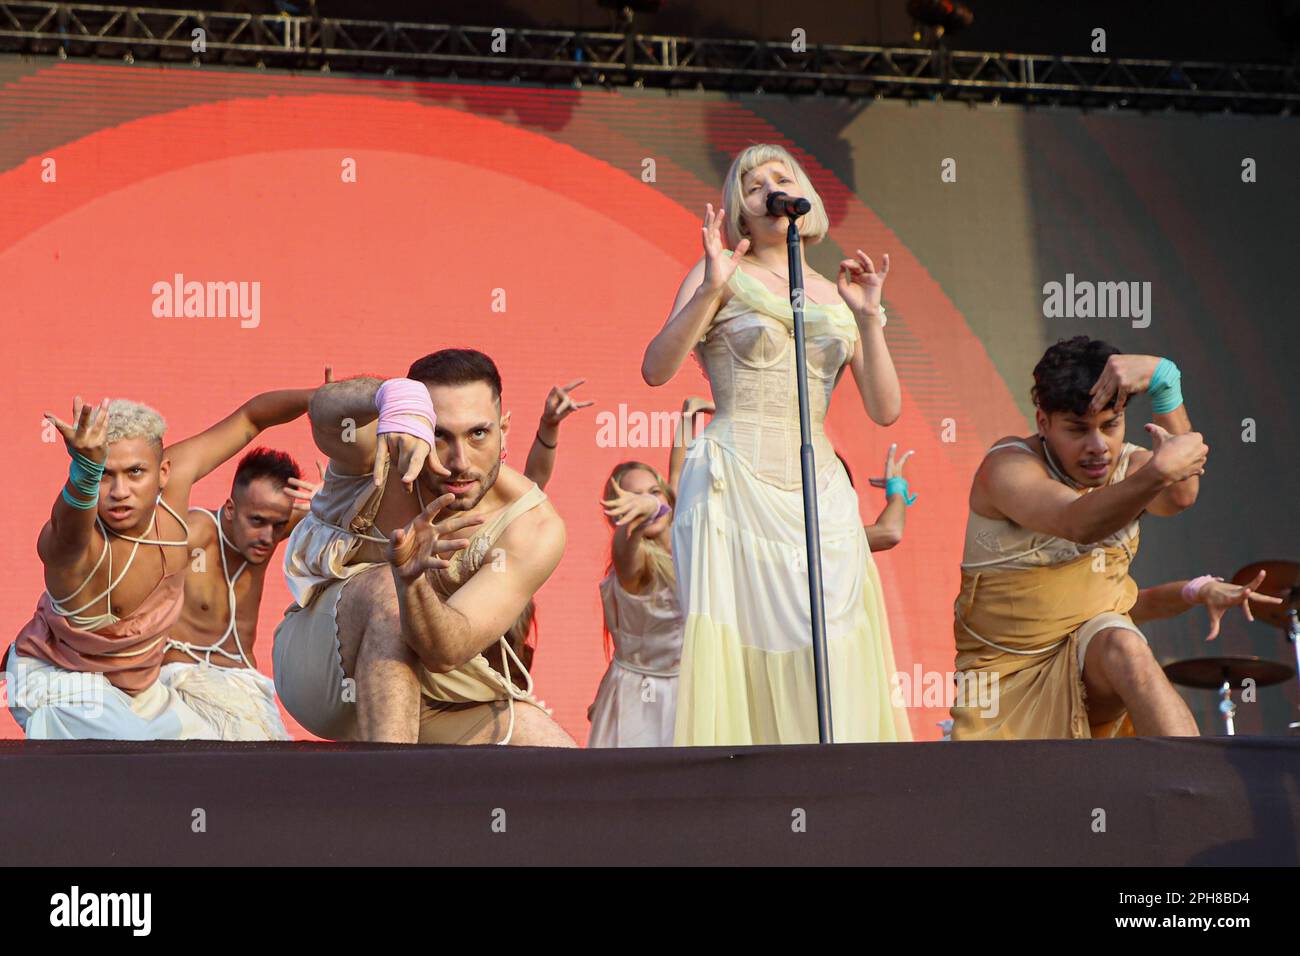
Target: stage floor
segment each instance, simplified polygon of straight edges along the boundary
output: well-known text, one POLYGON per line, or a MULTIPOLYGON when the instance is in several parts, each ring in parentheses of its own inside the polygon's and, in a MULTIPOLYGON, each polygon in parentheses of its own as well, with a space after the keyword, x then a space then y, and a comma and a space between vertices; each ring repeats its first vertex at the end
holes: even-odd
POLYGON ((1222 738, 608 750, 559 750, 305 743, 259 744, 0 741, 0 844, 6 865, 191 865, 828 864, 913 865, 1296 865, 1300 860, 1300 739, 1222 738))

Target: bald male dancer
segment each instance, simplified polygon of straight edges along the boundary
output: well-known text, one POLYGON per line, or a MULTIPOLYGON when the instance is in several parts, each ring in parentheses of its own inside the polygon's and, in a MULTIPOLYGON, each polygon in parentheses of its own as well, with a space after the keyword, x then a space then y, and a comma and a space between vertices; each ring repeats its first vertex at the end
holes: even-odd
POLYGON ((561 559, 565 541, 564 523, 538 485, 503 464, 510 414, 502 414, 500 374, 489 357, 472 349, 445 349, 415 361, 404 379, 358 378, 322 386, 311 402, 310 416, 315 444, 330 457, 323 488, 313 499, 310 513, 291 534, 285 560, 286 579, 295 598, 275 634, 273 671, 282 705, 309 731, 327 739, 434 743, 575 746, 531 693, 531 679, 504 637, 561 559))
POLYGON ((212 729, 171 690, 158 681, 167 635, 180 616, 190 558, 186 515, 192 485, 241 450, 263 430, 303 415, 313 389, 294 389, 257 395, 211 429, 164 449, 165 420, 155 410, 134 401, 105 399, 98 407, 75 398, 71 423, 45 414, 64 439, 71 461, 69 475, 36 542, 46 587, 32 619, 21 630, 5 659, 9 710, 30 739, 172 739, 213 737, 212 729))
POLYGON ((1000 738, 1082 738, 1115 735, 1130 717, 1132 730, 1140 735, 1196 735, 1196 722, 1153 656, 1137 622, 1190 608, 1197 595, 1173 607, 1158 588, 1141 594, 1129 571, 1138 547, 1141 516, 1174 516, 1195 503, 1209 448, 1193 430, 1182 400, 1180 372, 1168 358, 1122 354, 1107 343, 1080 336, 1049 347, 1033 371, 1037 435, 1003 438, 988 451, 974 478, 954 623, 959 693, 953 716, 952 740, 1000 738), (1144 393, 1151 401, 1151 451, 1125 441, 1125 411, 1129 397, 1144 393))
POLYGON ((311 496, 319 487, 304 480, 297 464, 288 453, 262 447, 249 452, 239 461, 228 500, 218 509, 192 508, 188 514, 191 567, 185 582, 185 600, 180 618, 169 632, 160 679, 212 727, 218 740, 291 740, 279 715, 273 681, 257 669, 255 650, 258 619, 267 569, 276 549, 307 512, 311 496))

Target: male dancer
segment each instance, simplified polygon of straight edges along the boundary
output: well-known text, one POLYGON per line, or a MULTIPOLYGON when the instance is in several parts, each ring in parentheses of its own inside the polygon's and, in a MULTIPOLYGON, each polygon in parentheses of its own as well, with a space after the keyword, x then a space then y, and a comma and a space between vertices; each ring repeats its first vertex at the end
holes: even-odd
POLYGON ((72 460, 70 474, 36 543, 47 590, 6 656, 10 711, 29 738, 170 739, 213 736, 210 727, 158 680, 166 637, 181 613, 185 576, 190 564, 185 514, 192 485, 242 449, 265 428, 290 421, 305 412, 312 389, 296 389, 259 394, 210 429, 164 450, 165 423, 157 411, 133 401, 105 399, 98 407, 74 399, 72 423, 45 414, 63 437, 72 460))
POLYGON ((1103 342, 1081 336, 1049 347, 1034 370, 1037 436, 999 440, 984 458, 972 485, 960 591, 954 608, 959 698, 953 709, 953 739, 1085 737, 1108 735, 1129 715, 1136 733, 1146 735, 1196 735, 1197 727, 1186 705, 1165 677, 1131 615, 1139 594, 1128 568, 1138 548, 1138 519, 1144 513, 1169 517, 1194 504, 1209 448, 1192 430, 1180 391, 1180 373, 1169 359, 1125 354, 1103 342), (1154 444, 1150 451, 1124 441, 1124 409, 1129 396, 1144 392, 1151 398, 1153 423, 1145 426, 1154 444), (975 701, 972 686, 994 693, 994 699, 975 701))
POLYGON ((298 465, 288 453, 259 447, 246 454, 237 467, 229 499, 217 512, 195 507, 189 511, 190 570, 185 581, 185 599, 181 616, 168 635, 160 680, 209 723, 221 740, 289 740, 276 704, 274 682, 258 671, 254 654, 258 616, 269 558, 306 512, 316 487, 303 480, 298 465))
POLYGON ((284 706, 311 732, 329 739, 574 746, 531 695, 531 681, 503 637, 559 562, 565 543, 564 524, 537 484, 502 464, 510 413, 501 413, 501 380, 491 358, 474 350, 448 349, 418 359, 403 379, 360 378, 321 386, 310 409, 314 440, 331 460, 309 514, 290 535, 285 575, 296 600, 275 633, 274 656, 276 687, 284 706), (512 674, 521 673, 525 687, 517 687, 512 674), (476 527, 469 539, 456 533, 476 527))

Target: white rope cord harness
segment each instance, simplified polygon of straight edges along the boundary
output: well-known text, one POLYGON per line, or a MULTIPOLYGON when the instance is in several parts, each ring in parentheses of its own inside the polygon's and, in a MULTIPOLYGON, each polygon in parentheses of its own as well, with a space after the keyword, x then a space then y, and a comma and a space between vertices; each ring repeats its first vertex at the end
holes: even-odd
MULTIPOLYGON (((57 599, 46 589, 52 609, 78 629, 93 631, 116 623, 122 620, 112 610, 111 594, 124 578, 130 569, 141 545, 188 546, 188 524, 159 494, 156 501, 179 522, 187 538, 178 541, 135 537, 118 533, 106 527, 97 514, 95 522, 103 537, 104 545, 100 556, 80 586, 62 599, 57 599), (107 559, 109 584, 106 589, 77 608, 69 608, 64 605, 88 586, 107 559), (109 534, 134 543, 132 550, 119 574, 114 578, 109 534), (79 613, 97 604, 101 600, 107 600, 107 610, 100 615, 84 616, 79 613)), ((103 652, 98 656, 111 657, 131 657, 146 654, 164 640, 165 635, 161 635, 143 649, 127 652, 103 652)), ((155 532, 157 524, 157 509, 156 505, 149 526, 149 532, 155 532)))
POLYGON ((227 540, 224 535, 218 513, 204 509, 196 509, 209 517, 216 526, 222 573, 226 586, 230 618, 227 627, 219 640, 207 646, 171 639, 167 643, 167 648, 182 651, 199 664, 210 665, 212 654, 217 654, 229 660, 242 663, 244 667, 252 669, 252 665, 245 654, 237 625, 237 602, 235 590, 236 582, 249 565, 245 559, 234 574, 230 574, 226 554, 227 540), (222 646, 233 634, 236 653, 231 653, 222 646))

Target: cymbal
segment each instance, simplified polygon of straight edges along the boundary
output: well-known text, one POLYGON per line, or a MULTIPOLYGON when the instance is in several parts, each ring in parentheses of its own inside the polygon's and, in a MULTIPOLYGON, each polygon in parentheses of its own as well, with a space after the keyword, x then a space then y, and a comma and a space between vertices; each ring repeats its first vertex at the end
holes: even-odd
POLYGON ((1245 679, 1253 679, 1256 685, 1262 687, 1284 682, 1292 676, 1294 669, 1290 664, 1249 656, 1230 656, 1226 657, 1203 657, 1171 662, 1163 666, 1166 675, 1172 682, 1191 687, 1207 689, 1219 689, 1226 680, 1237 689, 1245 679))
POLYGON ((1295 608, 1300 609, 1300 562, 1277 560, 1255 562, 1239 570, 1232 578, 1232 583, 1239 585, 1249 584, 1262 569, 1267 575, 1258 592, 1283 599, 1283 603, 1279 605, 1251 603, 1252 614, 1256 619, 1284 629, 1288 626, 1288 610, 1295 608))

